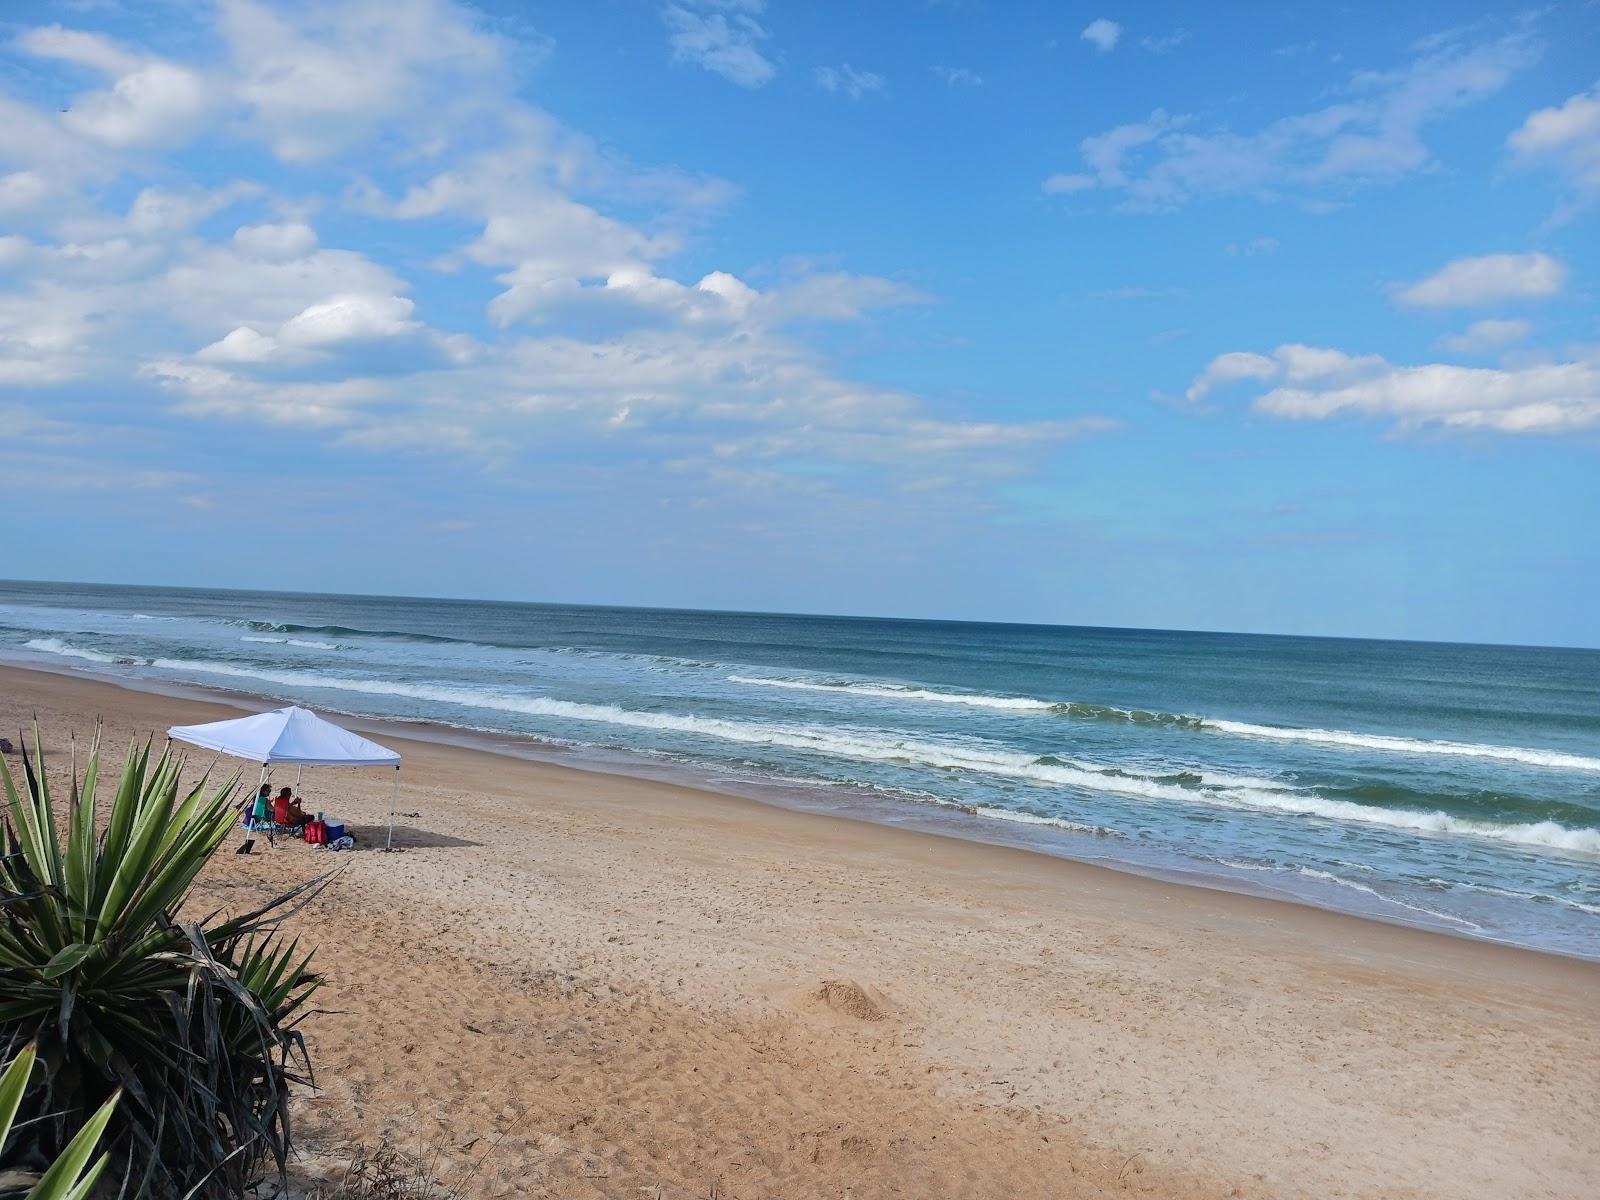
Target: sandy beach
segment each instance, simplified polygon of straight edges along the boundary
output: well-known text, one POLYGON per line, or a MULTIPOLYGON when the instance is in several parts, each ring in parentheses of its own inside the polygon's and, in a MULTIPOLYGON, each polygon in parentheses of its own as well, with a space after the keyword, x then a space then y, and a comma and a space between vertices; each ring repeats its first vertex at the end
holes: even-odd
MULTIPOLYGON (((374 852, 389 805, 387 774, 307 772, 307 803, 345 817, 365 848, 336 857, 292 841, 215 859, 194 908, 236 907, 334 867, 339 873, 295 922, 329 981, 306 1028, 319 1086, 299 1104, 300 1176, 311 1181, 382 1138, 428 1157, 469 1196, 856 1197, 1583 1197, 1600 1184, 1600 965, 1381 924, 1293 905, 1155 881, 1022 851, 777 808, 718 794, 408 739, 400 728, 356 722, 406 757, 396 854, 374 852)), ((99 716, 114 754, 135 734, 238 714, 232 706, 127 691, 92 679, 0 669, 0 729, 16 730, 36 711, 58 772, 66 769, 69 732, 86 741, 99 716)))

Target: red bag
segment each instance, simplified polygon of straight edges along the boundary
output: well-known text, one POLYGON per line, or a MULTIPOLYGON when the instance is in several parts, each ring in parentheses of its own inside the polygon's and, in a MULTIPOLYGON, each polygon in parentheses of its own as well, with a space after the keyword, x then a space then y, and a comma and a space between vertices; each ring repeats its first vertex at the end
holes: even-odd
POLYGON ((305 827, 305 841, 309 844, 315 844, 319 845, 328 843, 328 830, 325 822, 320 820, 314 820, 307 823, 305 827))

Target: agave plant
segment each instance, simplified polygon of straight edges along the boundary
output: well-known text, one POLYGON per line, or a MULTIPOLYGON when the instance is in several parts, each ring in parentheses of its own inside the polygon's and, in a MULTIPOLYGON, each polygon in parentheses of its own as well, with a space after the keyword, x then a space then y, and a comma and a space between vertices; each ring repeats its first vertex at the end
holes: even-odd
POLYGON ((184 761, 166 748, 152 761, 152 744, 130 746, 114 794, 104 806, 99 795, 100 734, 97 730, 80 784, 75 758, 65 819, 58 821, 36 724, 33 753, 23 752, 25 787, 19 791, 9 767, 0 759, 7 811, 0 823, 0 1048, 36 1043, 42 1076, 30 1103, 29 1145, 10 1150, 44 1163, 69 1143, 74 1129, 120 1089, 124 1098, 107 1122, 106 1148, 124 1189, 135 1196, 220 1198, 243 1195, 269 1157, 282 1184, 289 1145, 288 1086, 309 1066, 296 1024, 318 982, 296 944, 279 945, 275 926, 319 881, 312 881, 241 917, 183 922, 178 916, 195 878, 234 825, 237 776, 213 787, 208 775, 180 797, 184 761))
MULTIPOLYGON (((109 1161, 109 1155, 104 1153, 91 1164, 90 1159, 117 1105, 119 1096, 114 1095, 73 1137, 56 1161, 34 1178, 22 1175, 16 1182, 32 1182, 24 1200, 83 1200, 92 1190, 109 1161)), ((5 1162, 6 1146, 36 1060, 36 1049, 30 1045, 17 1056, 0 1076, 0 1163, 5 1162)), ((0 1189, 13 1182, 0 1173, 0 1189)))

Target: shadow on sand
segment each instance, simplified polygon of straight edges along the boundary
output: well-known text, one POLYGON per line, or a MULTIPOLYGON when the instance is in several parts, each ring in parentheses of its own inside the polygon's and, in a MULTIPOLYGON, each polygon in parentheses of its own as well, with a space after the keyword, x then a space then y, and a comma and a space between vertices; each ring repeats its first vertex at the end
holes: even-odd
MULTIPOLYGON (((393 831, 393 850, 400 850, 428 848, 466 848, 479 846, 483 843, 406 825, 397 821, 393 831)), ((387 825, 349 825, 346 832, 355 838, 357 850, 384 850, 388 834, 387 825)))

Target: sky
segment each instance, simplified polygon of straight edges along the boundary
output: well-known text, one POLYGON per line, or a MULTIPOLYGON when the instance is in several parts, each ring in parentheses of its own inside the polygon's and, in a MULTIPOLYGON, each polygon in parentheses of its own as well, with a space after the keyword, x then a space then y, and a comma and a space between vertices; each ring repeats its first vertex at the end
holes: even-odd
POLYGON ((751 0, 58 2, 11 1, 0 12, 0 530, 13 577, 1591 646, 1600 639, 1600 4, 1231 5, 751 0))

